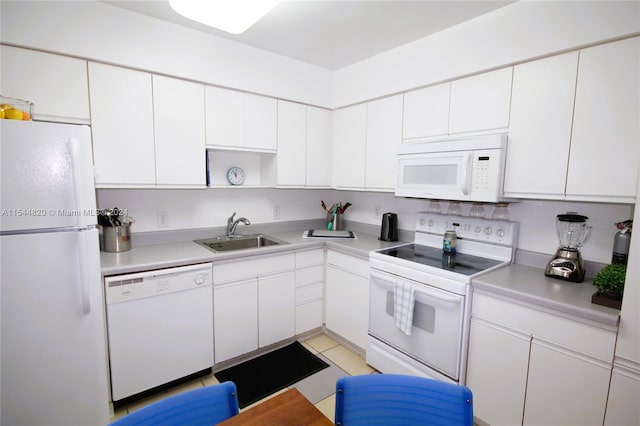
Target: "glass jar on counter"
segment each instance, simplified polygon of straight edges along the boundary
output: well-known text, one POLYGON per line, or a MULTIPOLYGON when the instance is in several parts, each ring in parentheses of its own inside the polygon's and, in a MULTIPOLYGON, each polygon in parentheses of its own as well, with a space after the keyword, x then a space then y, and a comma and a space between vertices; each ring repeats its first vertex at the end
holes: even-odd
POLYGON ((448 206, 447 213, 448 215, 461 216, 462 212, 460 204, 458 201, 450 201, 448 206))
POLYGON ((495 208, 492 214, 492 219, 497 220, 509 221, 510 220, 510 216, 508 208, 509 203, 497 203, 495 208))
POLYGON ((431 200, 427 208, 427 212, 436 214, 440 214, 441 212, 441 206, 439 200, 431 200))
POLYGON ((469 212, 469 216, 471 217, 478 218, 485 218, 485 210, 483 206, 483 203, 475 202, 474 202, 469 212))

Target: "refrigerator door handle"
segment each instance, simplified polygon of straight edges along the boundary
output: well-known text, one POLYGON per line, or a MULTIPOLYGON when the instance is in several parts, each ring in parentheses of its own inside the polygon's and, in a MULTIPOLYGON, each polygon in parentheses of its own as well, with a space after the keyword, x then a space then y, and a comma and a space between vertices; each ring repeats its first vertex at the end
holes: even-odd
MULTIPOLYGON (((80 143, 78 139, 72 136, 69 140, 70 153, 72 164, 72 171, 74 187, 75 207, 78 210, 83 207, 83 199, 82 197, 84 185, 83 179, 80 175, 81 169, 81 164, 80 143)), ((77 226, 82 227, 83 225, 81 215, 83 213, 78 211, 76 215, 77 219, 77 226)))
POLYGON ((89 274, 90 268, 89 255, 86 238, 86 233, 82 232, 78 232, 78 243, 80 266, 80 278, 81 280, 80 285, 82 305, 82 311, 85 315, 91 313, 91 299, 90 290, 91 282, 89 274))

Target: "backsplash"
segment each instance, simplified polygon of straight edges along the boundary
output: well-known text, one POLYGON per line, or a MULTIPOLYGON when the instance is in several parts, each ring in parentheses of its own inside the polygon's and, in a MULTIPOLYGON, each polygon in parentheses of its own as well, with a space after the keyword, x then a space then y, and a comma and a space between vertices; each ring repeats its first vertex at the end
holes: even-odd
MULTIPOLYGON (((325 214, 320 204, 322 199, 329 206, 335 202, 351 203, 344 220, 372 225, 379 229, 382 213, 392 211, 398 214, 399 229, 413 232, 416 211, 425 211, 430 200, 396 198, 393 194, 355 191, 288 189, 225 188, 209 190, 112 189, 97 190, 98 208, 126 208, 136 221, 132 227, 133 233, 219 227, 226 225, 226 220, 233 212, 237 212, 237 217, 246 217, 254 224, 274 223, 325 218, 325 214), (166 215, 165 227, 159 227, 159 211, 166 215)), ((593 228, 591 238, 582 251, 585 260, 606 263, 610 262, 614 236, 616 232, 615 222, 631 218, 633 214, 633 205, 525 200, 508 205, 511 219, 520 223, 519 249, 552 255, 558 245, 555 228, 555 219, 557 214, 573 211, 588 216, 593 228)), ((467 215, 472 203, 461 203, 463 215, 467 215)), ((493 211, 493 205, 487 203, 485 210, 488 218, 493 211)), ((448 203, 442 200, 442 209, 446 210, 448 203)))

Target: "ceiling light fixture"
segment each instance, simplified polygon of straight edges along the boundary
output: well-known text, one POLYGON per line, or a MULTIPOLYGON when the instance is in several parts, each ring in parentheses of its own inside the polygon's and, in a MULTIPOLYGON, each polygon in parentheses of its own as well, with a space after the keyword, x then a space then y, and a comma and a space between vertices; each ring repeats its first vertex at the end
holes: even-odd
POLYGON ((212 27, 234 34, 240 34, 249 28, 265 15, 281 1, 279 0, 169 0, 170 6, 178 13, 185 17, 212 27))

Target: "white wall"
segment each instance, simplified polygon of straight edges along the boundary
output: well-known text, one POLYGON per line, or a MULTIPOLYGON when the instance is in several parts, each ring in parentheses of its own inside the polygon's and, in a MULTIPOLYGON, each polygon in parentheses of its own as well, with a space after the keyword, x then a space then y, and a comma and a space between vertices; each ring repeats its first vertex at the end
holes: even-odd
POLYGON ((333 107, 339 107, 452 79, 490 69, 497 68, 598 42, 640 32, 640 1, 519 1, 467 22, 333 72, 333 107))
POLYGON ((0 1, 0 38, 2 42, 85 58, 199 81, 326 107, 330 106, 330 72, 318 67, 225 39, 122 9, 105 3, 92 1, 4 1, 0 1))
MULTIPOLYGON (((344 215, 345 220, 380 226, 381 216, 376 214, 376 209, 382 213, 390 211, 398 213, 400 229, 415 231, 415 212, 426 210, 429 201, 396 197, 392 194, 367 192, 323 190, 261 189, 215 189, 203 190, 98 190, 98 208, 126 208, 136 220, 132 232, 144 232, 225 226, 227 219, 233 211, 257 224, 308 219, 320 219, 326 216, 320 205, 320 199, 330 205, 339 201, 353 203, 344 215), (168 213, 168 228, 157 227, 157 214, 160 210, 168 213), (273 214, 274 206, 280 209, 280 218, 274 219, 273 214)), ((616 229, 613 223, 632 218, 632 207, 628 205, 523 200, 509 205, 511 219, 520 223, 519 249, 551 254, 556 250, 558 243, 555 228, 556 215, 571 211, 586 215, 593 226, 591 239, 581 252, 586 260, 609 263, 616 229)), ((488 203, 485 207, 487 217, 491 216, 494 206, 488 203)), ((463 214, 467 216, 471 203, 462 203, 463 214)), ((442 210, 446 212, 447 202, 441 202, 442 210)))

